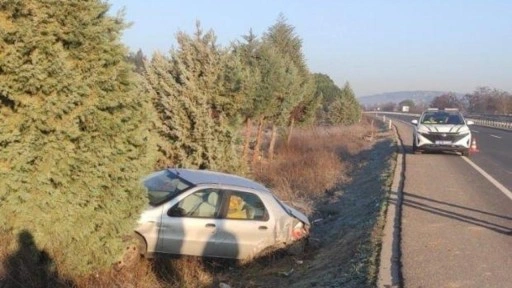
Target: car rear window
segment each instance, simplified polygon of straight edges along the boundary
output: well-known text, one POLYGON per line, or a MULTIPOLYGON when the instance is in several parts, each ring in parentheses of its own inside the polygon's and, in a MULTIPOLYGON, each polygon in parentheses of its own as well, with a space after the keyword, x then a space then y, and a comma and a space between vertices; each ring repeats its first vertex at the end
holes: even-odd
POLYGON ((161 204, 167 201, 180 194, 184 191, 188 189, 194 185, 189 183, 175 174, 168 170, 167 170, 153 176, 149 178, 144 181, 144 185, 148 191, 149 204, 152 206, 156 206, 161 204))

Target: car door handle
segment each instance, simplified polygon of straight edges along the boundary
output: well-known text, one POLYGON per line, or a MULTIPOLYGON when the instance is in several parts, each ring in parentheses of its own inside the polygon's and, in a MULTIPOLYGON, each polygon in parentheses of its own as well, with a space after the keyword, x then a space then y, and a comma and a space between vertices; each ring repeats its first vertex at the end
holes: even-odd
POLYGON ((209 223, 204 226, 207 228, 215 228, 216 226, 216 225, 212 223, 209 223))
POLYGON ((268 229, 267 226, 259 226, 258 229, 261 230, 267 230, 268 229))

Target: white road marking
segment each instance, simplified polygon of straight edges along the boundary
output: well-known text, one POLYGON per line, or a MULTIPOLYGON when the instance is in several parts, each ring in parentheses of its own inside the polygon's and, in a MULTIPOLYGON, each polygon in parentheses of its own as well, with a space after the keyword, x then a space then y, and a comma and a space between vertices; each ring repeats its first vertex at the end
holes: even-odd
POLYGON ((461 157, 474 168, 488 180, 503 193, 509 198, 512 200, 512 192, 509 190, 495 179, 468 158, 466 157, 461 157))
POLYGON ((475 130, 471 130, 471 132, 476 133, 481 133, 479 131, 475 130))
POLYGON ((490 136, 496 138, 501 139, 502 137, 491 134, 490 135, 490 136))

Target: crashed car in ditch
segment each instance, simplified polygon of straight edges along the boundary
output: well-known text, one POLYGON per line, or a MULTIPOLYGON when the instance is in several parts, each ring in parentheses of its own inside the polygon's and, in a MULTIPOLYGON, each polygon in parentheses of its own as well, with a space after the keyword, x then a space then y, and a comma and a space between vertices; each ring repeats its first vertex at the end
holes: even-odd
POLYGON ((310 222, 304 214, 282 202, 266 187, 254 181, 234 175, 204 170, 180 169, 167 169, 153 173, 142 181, 148 192, 149 206, 142 214, 135 230, 139 243, 138 252, 150 257, 155 253, 241 259, 249 260, 268 248, 283 248, 298 242, 305 242, 309 236, 310 222))

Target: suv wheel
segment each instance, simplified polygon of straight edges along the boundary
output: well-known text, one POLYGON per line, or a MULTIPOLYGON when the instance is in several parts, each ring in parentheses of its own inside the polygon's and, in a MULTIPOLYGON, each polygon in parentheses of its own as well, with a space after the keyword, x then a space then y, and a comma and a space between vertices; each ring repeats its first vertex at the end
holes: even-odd
POLYGON ((421 154, 421 151, 419 151, 417 146, 416 143, 416 139, 414 136, 413 139, 412 150, 414 154, 421 154))
POLYGON ((464 150, 460 153, 462 153, 462 157, 463 156, 469 157, 470 155, 469 150, 464 150))

